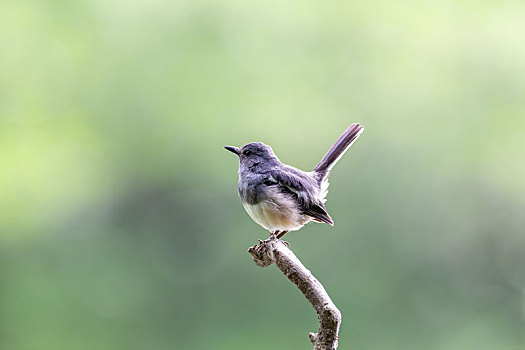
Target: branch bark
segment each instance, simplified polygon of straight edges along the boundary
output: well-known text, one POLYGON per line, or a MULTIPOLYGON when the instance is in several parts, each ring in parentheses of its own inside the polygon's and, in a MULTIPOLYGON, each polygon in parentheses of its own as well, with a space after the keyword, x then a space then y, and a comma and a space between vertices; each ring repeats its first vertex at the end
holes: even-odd
POLYGON ((338 335, 341 322, 341 314, 330 298, 323 286, 313 275, 300 261, 284 242, 271 235, 269 239, 262 241, 259 240, 259 244, 248 249, 248 251, 253 257, 254 261, 258 266, 265 267, 275 263, 287 278, 297 286, 314 308, 318 316, 319 324, 319 328, 317 333, 309 332, 309 338, 313 345, 313 350, 336 350, 338 346, 338 335))

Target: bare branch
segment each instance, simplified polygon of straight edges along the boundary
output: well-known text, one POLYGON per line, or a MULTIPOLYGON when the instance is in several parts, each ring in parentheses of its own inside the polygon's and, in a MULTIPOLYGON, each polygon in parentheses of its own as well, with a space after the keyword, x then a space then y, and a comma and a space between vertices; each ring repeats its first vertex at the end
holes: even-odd
POLYGON ((333 350, 337 349, 338 343, 338 334, 341 321, 341 314, 331 299, 322 285, 300 261, 284 242, 272 235, 270 238, 264 241, 259 241, 259 244, 249 248, 248 252, 253 256, 254 261, 258 266, 265 267, 275 263, 288 279, 296 285, 312 305, 317 313, 320 325, 317 333, 310 332, 309 338, 313 345, 315 350, 333 350))

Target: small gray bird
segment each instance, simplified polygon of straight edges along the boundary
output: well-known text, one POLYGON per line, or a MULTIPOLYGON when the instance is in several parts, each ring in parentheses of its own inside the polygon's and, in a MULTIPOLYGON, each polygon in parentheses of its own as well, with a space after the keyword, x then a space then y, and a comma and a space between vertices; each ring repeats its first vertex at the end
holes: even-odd
POLYGON ((324 205, 328 189, 328 176, 332 168, 362 132, 364 128, 357 122, 348 127, 326 154, 312 172, 305 172, 293 167, 281 163, 270 146, 259 142, 250 143, 240 148, 231 146, 224 147, 239 156, 239 174, 238 191, 244 207, 254 221, 280 238, 289 231, 297 230, 311 221, 335 225, 324 205))

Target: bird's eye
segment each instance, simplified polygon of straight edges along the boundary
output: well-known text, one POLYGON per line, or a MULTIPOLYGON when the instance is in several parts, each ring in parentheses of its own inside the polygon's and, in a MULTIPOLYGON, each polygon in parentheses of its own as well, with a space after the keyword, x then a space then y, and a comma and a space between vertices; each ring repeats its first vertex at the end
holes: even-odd
POLYGON ((243 155, 248 156, 252 154, 252 151, 248 150, 244 150, 243 153, 243 155))

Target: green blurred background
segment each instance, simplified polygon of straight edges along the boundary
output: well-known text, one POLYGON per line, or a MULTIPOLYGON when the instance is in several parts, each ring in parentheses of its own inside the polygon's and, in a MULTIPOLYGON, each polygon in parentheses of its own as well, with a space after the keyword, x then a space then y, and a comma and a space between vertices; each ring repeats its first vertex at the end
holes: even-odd
POLYGON ((325 286, 343 314, 340 349, 387 349, 506 350, 525 349, 525 84, 525 3, 521 1, 389 1, 351 2, 269 1, 5 1, 0 4, 0 350, 82 349, 310 349, 307 332, 317 330, 316 314, 297 289, 274 268, 256 268, 245 249, 268 234, 246 215, 237 196, 237 160, 221 146, 259 141, 271 144, 282 161, 306 170, 312 169, 338 135, 353 121, 365 124, 367 130, 333 171, 327 206, 337 226, 312 224, 286 236, 294 251, 325 286))

